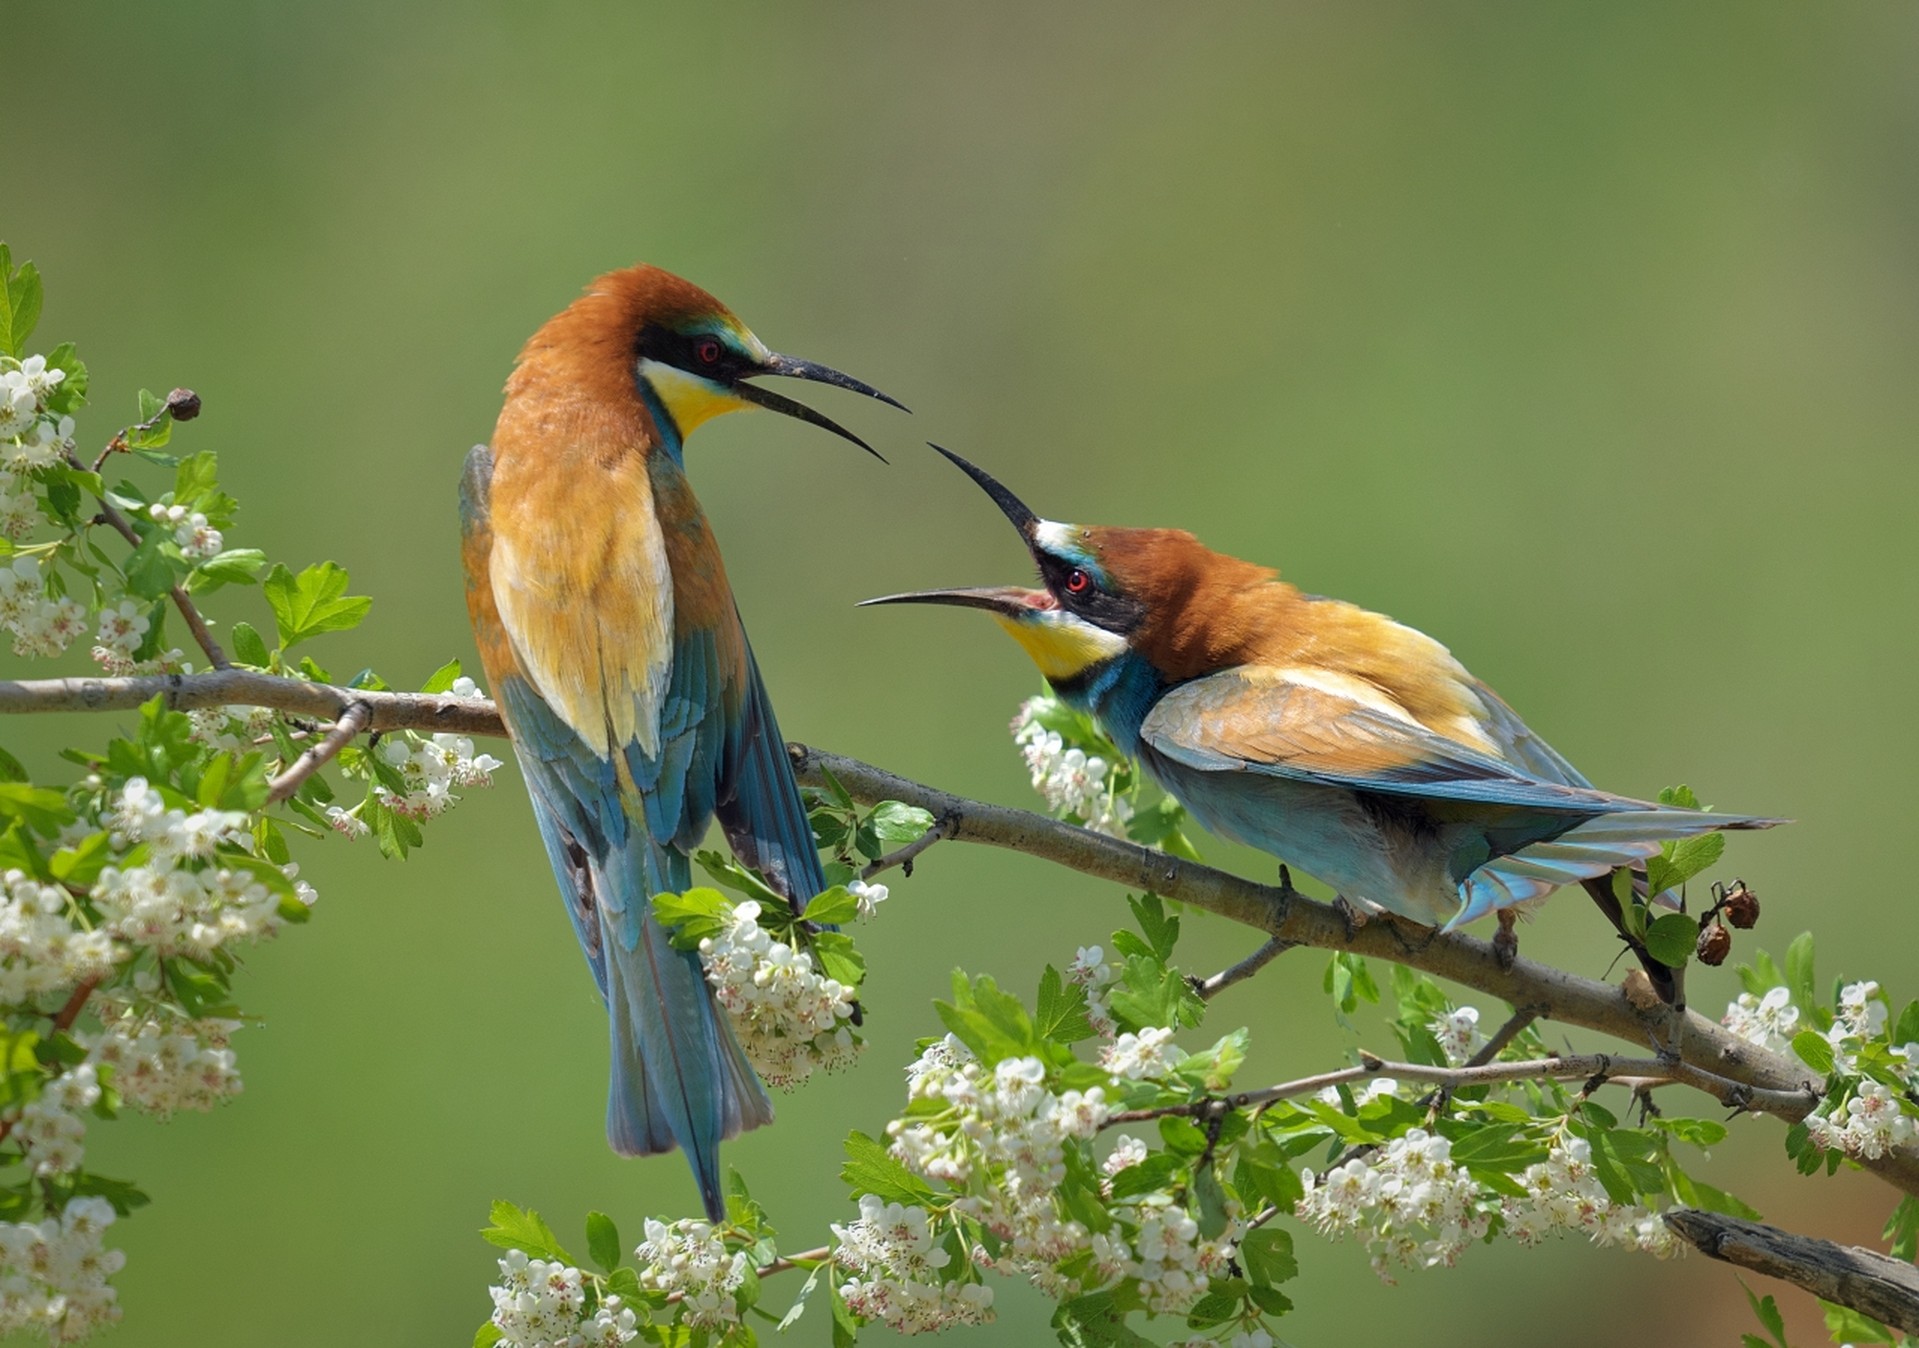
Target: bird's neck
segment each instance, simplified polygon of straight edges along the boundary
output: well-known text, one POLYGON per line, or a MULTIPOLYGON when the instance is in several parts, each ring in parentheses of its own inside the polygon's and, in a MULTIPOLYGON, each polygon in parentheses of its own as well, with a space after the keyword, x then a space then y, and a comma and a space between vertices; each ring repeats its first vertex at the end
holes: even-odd
POLYGON ((671 458, 674 463, 683 464, 683 435, 680 427, 652 381, 640 375, 635 381, 638 392, 654 424, 658 439, 658 448, 671 458))
POLYGON ((1108 737, 1130 758, 1138 755, 1142 722, 1165 688, 1159 675, 1141 655, 1130 651, 1088 667, 1070 679, 1051 681, 1055 692, 1071 706, 1094 717, 1108 737))

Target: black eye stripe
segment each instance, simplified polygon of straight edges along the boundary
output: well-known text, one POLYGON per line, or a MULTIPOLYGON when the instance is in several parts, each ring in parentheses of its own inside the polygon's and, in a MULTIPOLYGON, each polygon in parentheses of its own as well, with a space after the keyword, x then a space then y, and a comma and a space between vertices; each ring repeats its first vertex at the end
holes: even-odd
POLYGON ((640 330, 635 342, 635 354, 638 359, 650 360, 721 382, 732 382, 750 371, 750 362, 732 349, 722 337, 710 332, 683 333, 664 326, 650 324, 640 330))

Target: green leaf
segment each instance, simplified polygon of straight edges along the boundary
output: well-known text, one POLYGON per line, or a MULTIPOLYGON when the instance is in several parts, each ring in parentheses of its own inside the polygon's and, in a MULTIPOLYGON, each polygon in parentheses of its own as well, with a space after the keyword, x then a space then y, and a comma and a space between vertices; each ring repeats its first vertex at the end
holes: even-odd
POLYGON ((1240 1242, 1239 1254, 1250 1281, 1256 1285, 1271 1286, 1288 1281, 1297 1276, 1299 1269, 1290 1232, 1268 1225, 1249 1232, 1240 1242))
POLYGON ((226 550, 196 565, 188 579, 186 588, 193 594, 210 593, 229 583, 251 584, 266 564, 266 554, 258 549, 245 548, 226 550))
POLYGON ((600 1211, 590 1211, 586 1219, 586 1225, 589 1253, 596 1263, 609 1273, 622 1263, 622 1249, 616 1225, 610 1217, 600 1211))
POLYGON ((1242 1027, 1221 1038, 1211 1048, 1185 1057, 1175 1069, 1179 1076, 1191 1080, 1209 1092, 1218 1092, 1226 1089, 1245 1058, 1249 1035, 1248 1030, 1242 1027))
POLYGON ((1826 1329, 1833 1344, 1897 1344, 1900 1337, 1884 1325, 1853 1309, 1820 1299, 1826 1329))
POLYGON ((65 1188, 70 1197, 100 1197, 106 1199, 118 1215, 125 1217, 135 1210, 150 1203, 150 1197, 132 1183, 89 1173, 81 1173, 66 1183, 65 1188))
POLYGON ((0 782, 24 782, 29 780, 26 770, 17 758, 3 747, 0 747, 0 782))
POLYGON ((805 921, 823 925, 833 925, 849 923, 858 916, 858 900, 843 887, 835 886, 822 892, 809 901, 802 915, 805 921))
POLYGON ((1790 1044, 1794 1053, 1811 1068, 1822 1075, 1830 1074, 1834 1068, 1835 1060, 1830 1042, 1816 1030, 1806 1029, 1795 1034, 1790 1044))
POLYGON ((500 1248, 517 1249, 532 1257, 550 1261, 557 1260, 567 1265, 577 1267, 579 1263, 558 1244, 553 1232, 535 1210, 521 1208, 504 1200, 495 1200, 490 1209, 491 1225, 480 1232, 483 1239, 500 1248))
POLYGON ((352 629, 364 619, 373 601, 369 597, 345 595, 350 578, 344 569, 329 561, 311 565, 295 576, 283 565, 276 564, 265 579, 264 590, 276 619, 283 649, 289 649, 301 642, 322 633, 352 629))
POLYGON ((1656 798, 1660 804, 1675 806, 1685 809, 1697 810, 1702 808, 1696 796, 1689 786, 1683 784, 1662 789, 1656 798))
POLYGON ((1796 937, 1788 948, 1786 956, 1786 984, 1791 994, 1793 1003, 1804 1016, 1810 1017, 1818 1010, 1815 988, 1814 961, 1814 942, 1811 932, 1805 932, 1796 937))
POLYGON ((832 1320, 832 1348, 855 1348, 858 1330, 858 1322, 846 1305, 838 1289, 837 1281, 829 1278, 827 1284, 832 1320))
POLYGON ((935 1193, 925 1182, 889 1154, 883 1144, 861 1132, 855 1131, 843 1143, 847 1161, 841 1171, 841 1179, 851 1187, 854 1197, 871 1193, 887 1202, 924 1206, 935 1199, 935 1193))
POLYGON ((1044 969, 1039 986, 1036 1005, 1035 1028, 1042 1037, 1056 1043, 1069 1045, 1093 1037, 1095 1030, 1090 1020, 1085 991, 1080 985, 1066 982, 1055 967, 1049 964, 1044 969))
POLYGON ((169 534, 157 529, 148 533, 122 565, 129 592, 137 597, 152 600, 165 596, 186 575, 186 566, 169 534))
POLYGON ((675 948, 685 950, 697 950, 700 940, 716 935, 731 921, 732 905, 719 891, 704 887, 696 887, 681 894, 662 893, 653 897, 653 915, 668 930, 675 948))
POLYGON ((1154 955, 1163 963, 1170 960, 1180 932, 1179 918, 1167 914, 1161 901, 1156 894, 1147 893, 1136 897, 1129 895, 1128 901, 1141 932, 1154 955))
POLYGON ((0 819, 17 819, 36 832, 49 835, 56 832, 75 817, 61 791, 17 782, 0 782, 0 819))
POLYGON ((1199 1024, 1206 1006, 1185 976, 1151 958, 1132 956, 1126 961, 1119 980, 1107 990, 1108 1008, 1124 1028, 1135 1030, 1146 1027, 1188 1027, 1199 1024))
POLYGON ((254 627, 243 621, 233 623, 229 631, 229 638, 235 655, 241 663, 258 668, 265 668, 270 662, 270 655, 263 639, 254 627))
POLYGON ((428 694, 437 694, 449 691, 462 674, 462 666, 460 660, 456 658, 447 662, 436 670, 421 687, 419 691, 428 694))
POLYGON ((864 979, 866 964, 851 938, 842 933, 822 931, 811 938, 811 950, 824 975, 856 990, 864 979))
POLYGON ((39 318, 43 301, 42 283, 37 267, 31 262, 23 263, 16 272, 12 269, 10 253, 0 244, 0 291, 0 353, 20 358, 26 354, 26 344, 39 318))
POLYGON ((504 1339, 504 1333, 494 1321, 488 1320, 480 1325, 474 1336, 472 1348, 490 1348, 504 1339))
POLYGON ((58 345, 46 354, 48 369, 60 369, 66 376, 46 398, 46 409, 57 417, 75 413, 84 402, 89 385, 89 376, 85 365, 78 359, 74 343, 69 342, 58 345))
POLYGON ((1199 1208, 1197 1216, 1200 1234, 1208 1239, 1216 1238, 1225 1231, 1229 1221, 1224 1192, 1214 1166, 1208 1164, 1199 1168, 1195 1174, 1192 1192, 1199 1208))
POLYGON ((857 851, 870 860, 875 860, 916 840, 934 825, 934 816, 925 810, 895 801, 882 801, 874 806, 860 821, 855 832, 854 845, 857 851))
POLYGON ((1778 1348, 1788 1348, 1785 1337, 1783 1318, 1771 1294, 1759 1299, 1740 1277, 1739 1282, 1746 1295, 1752 1311, 1771 1335, 1778 1348))
POLYGON ((1684 966, 1694 955, 1699 935, 1697 919, 1682 913, 1668 913, 1656 919, 1649 925, 1646 938, 1647 949, 1655 959, 1676 969, 1684 966))
POLYGON ((1919 1252, 1919 1200, 1909 1195, 1902 1198, 1887 1221, 1882 1236, 1888 1243, 1888 1252, 1895 1258, 1911 1263, 1919 1252))

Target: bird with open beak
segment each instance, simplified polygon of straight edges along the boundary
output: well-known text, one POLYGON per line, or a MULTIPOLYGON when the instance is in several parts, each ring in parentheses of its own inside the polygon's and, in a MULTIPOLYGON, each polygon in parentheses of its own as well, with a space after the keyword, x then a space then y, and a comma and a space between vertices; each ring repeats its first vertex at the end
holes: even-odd
POLYGON ((690 887, 690 855, 716 817, 736 854, 798 907, 826 886, 803 804, 711 530, 683 471, 685 437, 716 415, 759 406, 870 445, 819 412, 751 381, 779 375, 843 388, 899 406, 876 389, 822 365, 774 353, 711 294, 657 268, 641 266, 604 275, 528 341, 511 376, 492 442, 469 453, 460 489, 467 602, 480 656, 510 733, 565 906, 609 1013, 613 1051, 606 1133, 615 1151, 630 1155, 685 1149, 710 1219, 725 1217, 718 1143, 772 1119, 771 1104, 690 952, 674 949, 652 911, 652 896, 690 887))
POLYGON ((1331 885, 1348 904, 1376 907, 1426 926, 1451 928, 1491 913, 1500 915, 1502 958, 1511 959, 1513 913, 1569 883, 1585 886, 1627 940, 1668 1003, 1683 1003, 1676 971, 1657 961, 1626 925, 1610 879, 1615 870, 1638 868, 1666 842, 1720 829, 1761 829, 1782 821, 1684 809, 1600 792, 1435 639, 1350 603, 1304 594, 1265 567, 1213 552, 1184 530, 1083 526, 1042 519, 985 471, 941 449, 986 492, 1016 528, 1039 569, 1040 587, 947 589, 890 595, 868 604, 944 604, 985 610, 1027 651, 1058 696, 1089 715, 1209 830, 1272 854, 1331 885))

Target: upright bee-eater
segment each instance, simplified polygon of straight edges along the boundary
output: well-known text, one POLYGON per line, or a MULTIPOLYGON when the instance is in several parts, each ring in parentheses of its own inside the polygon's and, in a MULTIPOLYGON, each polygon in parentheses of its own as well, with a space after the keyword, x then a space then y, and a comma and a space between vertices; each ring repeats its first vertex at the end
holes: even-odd
POLYGON ((527 342, 508 381, 491 446, 470 451, 460 486, 467 602, 480 656, 510 733, 565 906, 611 1018, 610 1146, 625 1156, 685 1149, 710 1218, 724 1217, 718 1143, 771 1120, 772 1106, 705 982, 696 955, 673 949, 652 911, 652 896, 689 887, 689 855, 716 817, 738 857, 798 904, 825 888, 811 829, 710 528, 684 475, 683 438, 713 416, 758 405, 867 444, 820 413, 747 380, 773 374, 835 385, 893 403, 876 389, 821 365, 773 353, 713 296, 663 270, 641 266, 604 275, 527 342))
MULTIPOLYGON (((1350 903, 1370 904, 1428 926, 1452 927, 1496 911, 1509 950, 1512 911, 1572 882, 1583 884, 1618 926, 1621 912, 1608 878, 1658 852, 1662 843, 1714 830, 1763 828, 1782 821, 1688 810, 1600 792, 1435 639, 1352 604, 1302 593, 1270 569, 1208 550, 1187 531, 1080 526, 1042 519, 986 472, 941 449, 982 487, 1019 531, 1038 567, 1042 588, 924 590, 867 602, 959 605, 986 610, 1021 644, 1061 699, 1093 716, 1121 750, 1137 758, 1209 830, 1276 855, 1333 886, 1350 903)), ((1667 1002, 1679 1000, 1676 975, 1622 929, 1667 1002)))

